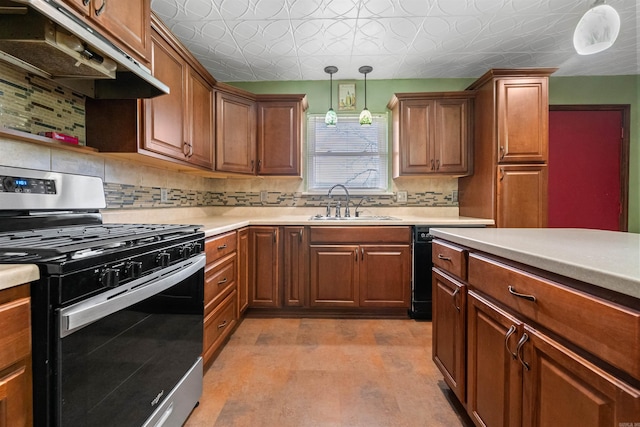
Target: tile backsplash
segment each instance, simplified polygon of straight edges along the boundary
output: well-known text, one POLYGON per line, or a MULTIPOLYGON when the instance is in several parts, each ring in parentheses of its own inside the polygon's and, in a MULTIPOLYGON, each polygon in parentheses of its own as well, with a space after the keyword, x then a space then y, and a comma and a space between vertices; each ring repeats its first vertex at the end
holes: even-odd
POLYGON ((0 61, 0 126, 7 128, 35 134, 54 131, 77 137, 81 145, 85 145, 85 97, 71 90, 52 81, 24 71, 12 65, 0 61))

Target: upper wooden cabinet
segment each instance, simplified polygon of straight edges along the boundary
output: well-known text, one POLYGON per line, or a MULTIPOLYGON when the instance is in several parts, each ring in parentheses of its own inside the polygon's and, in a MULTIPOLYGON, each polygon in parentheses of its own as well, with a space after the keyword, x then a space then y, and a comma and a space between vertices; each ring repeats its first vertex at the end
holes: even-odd
POLYGON ((548 141, 548 76, 557 69, 551 68, 536 69, 492 69, 467 88, 475 93, 474 113, 473 174, 458 180, 460 215, 493 219, 498 227, 545 227, 547 223, 547 177, 548 141))
POLYGON ((306 97, 302 95, 257 95, 257 123, 258 127, 257 142, 257 173, 261 175, 301 176, 301 144, 303 136, 304 122, 304 112, 307 107, 306 97))
POLYGON ((393 120, 393 177, 438 174, 459 176, 468 175, 471 171, 470 153, 471 125, 474 92, 470 91, 464 92, 418 93, 399 93, 394 95, 387 107, 392 110, 393 120))
POLYGON ((99 26, 110 40, 124 49, 137 59, 148 65, 150 61, 150 0, 134 0, 124 1, 102 0, 62 0, 88 22, 99 26))
POLYGON ((256 119, 255 100, 248 94, 244 94, 240 91, 225 85, 224 90, 219 88, 224 86, 217 83, 215 96, 216 100, 216 171, 249 174, 256 174, 256 119))
POLYGON ((233 87, 218 83, 216 89, 216 171, 255 175, 300 176, 301 152, 304 112, 307 106, 305 95, 254 95, 233 87))
POLYGON ((104 152, 115 153, 147 162, 169 161, 179 168, 183 165, 185 170, 196 168, 205 171, 213 171, 214 160, 213 135, 214 130, 213 101, 213 79, 158 19, 153 17, 151 73, 170 87, 170 93, 146 100, 86 100, 87 144, 104 152))
POLYGON ((528 77, 526 78, 499 78, 495 80, 496 100, 496 111, 498 162, 511 163, 515 162, 526 163, 545 163, 548 159, 548 77, 528 77))

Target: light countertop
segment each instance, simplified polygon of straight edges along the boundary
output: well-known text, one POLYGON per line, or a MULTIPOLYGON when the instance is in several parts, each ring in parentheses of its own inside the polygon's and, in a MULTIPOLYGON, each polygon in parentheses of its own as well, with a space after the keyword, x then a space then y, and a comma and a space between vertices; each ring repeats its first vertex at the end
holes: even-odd
POLYGON ((456 228, 430 229, 434 236, 481 251, 611 290, 640 299, 640 234, 586 229, 536 229, 456 228))
POLYGON ((0 265, 0 290, 38 280, 39 278, 39 271, 37 266, 30 264, 14 265, 6 265, 0 265))

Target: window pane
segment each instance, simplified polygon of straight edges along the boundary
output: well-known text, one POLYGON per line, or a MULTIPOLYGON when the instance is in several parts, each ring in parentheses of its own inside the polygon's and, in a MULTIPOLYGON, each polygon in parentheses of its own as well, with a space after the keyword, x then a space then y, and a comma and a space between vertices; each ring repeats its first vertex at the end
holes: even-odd
POLYGON ((368 127, 361 126, 356 115, 340 115, 336 127, 330 128, 325 125, 323 115, 309 115, 308 126, 307 178, 308 190, 325 190, 338 183, 343 184, 351 189, 362 189, 386 191, 388 182, 387 114, 376 114, 372 125, 368 127))

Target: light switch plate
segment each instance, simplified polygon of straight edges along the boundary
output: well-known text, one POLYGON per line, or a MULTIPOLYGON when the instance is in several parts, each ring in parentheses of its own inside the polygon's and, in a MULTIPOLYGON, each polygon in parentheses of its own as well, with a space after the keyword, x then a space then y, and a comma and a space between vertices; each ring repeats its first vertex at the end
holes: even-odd
POLYGON ((397 193, 397 197, 396 199, 398 203, 407 203, 407 192, 405 191, 398 191, 397 193))
POLYGON ((268 192, 266 191, 261 191, 260 194, 260 201, 263 202, 267 202, 268 196, 268 192))
POLYGON ((167 202, 168 196, 168 190, 165 188, 161 188, 160 191, 160 200, 162 203, 167 202))

